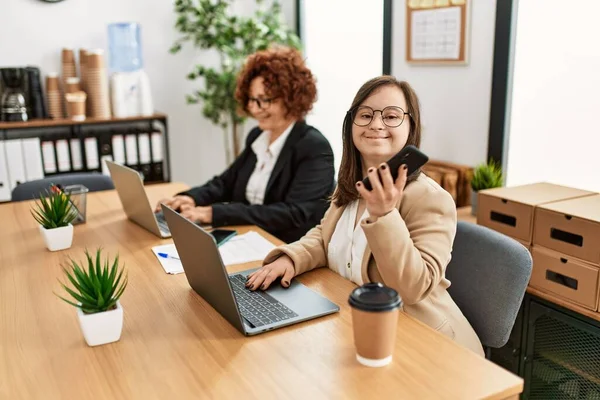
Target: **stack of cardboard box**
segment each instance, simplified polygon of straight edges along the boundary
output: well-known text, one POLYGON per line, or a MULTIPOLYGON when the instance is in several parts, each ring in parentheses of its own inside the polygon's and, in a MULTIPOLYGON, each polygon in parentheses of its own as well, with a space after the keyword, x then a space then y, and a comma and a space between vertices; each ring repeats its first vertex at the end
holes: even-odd
POLYGON ((478 192, 478 202, 477 223, 505 234, 517 240, 531 251, 533 259, 533 270, 529 286, 563 301, 594 311, 598 311, 600 270, 600 194, 568 187, 546 183, 538 183, 528 185, 490 189, 478 192))

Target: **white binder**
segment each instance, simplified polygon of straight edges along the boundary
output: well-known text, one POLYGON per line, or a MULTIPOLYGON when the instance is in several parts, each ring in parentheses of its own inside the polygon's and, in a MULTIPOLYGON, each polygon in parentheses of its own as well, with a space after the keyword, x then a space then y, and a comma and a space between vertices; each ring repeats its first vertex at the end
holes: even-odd
POLYGON ((44 170, 45 174, 55 173, 57 170, 55 155, 54 143, 51 141, 43 141, 41 147, 42 147, 43 165, 44 170))
POLYGON ((98 152, 98 147, 97 138, 93 137, 89 137, 84 140, 85 151, 87 163, 87 170, 97 170, 100 166, 98 152))
POLYGON ((22 139, 23 158, 25 163, 25 172, 27 181, 37 180, 44 178, 44 172, 42 160, 40 138, 29 138, 27 139, 22 139))
POLYGON ((8 170, 6 161, 6 157, 4 141, 0 141, 0 201, 11 201, 11 187, 9 181, 8 174, 8 170))
POLYGON ((124 140, 122 135, 113 135, 111 141, 112 139, 112 150, 114 161, 120 164, 125 164, 125 153, 124 140))
POLYGON ((128 134, 125 138, 126 155, 127 161, 127 165, 134 166, 138 165, 137 141, 136 134, 128 134))
POLYGON ((148 133, 142 133, 138 135, 139 149, 139 158, 140 164, 150 164, 151 160, 150 147, 150 138, 148 133))
POLYGON ((69 153, 69 144, 66 139, 56 140, 56 147, 55 145, 57 155, 58 163, 58 168, 59 172, 71 172, 71 165, 69 153))
POLYGON ((23 157, 23 153, 21 140, 5 140, 5 151, 7 163, 9 180, 11 188, 15 188, 19 184, 23 183, 27 181, 25 171, 25 167, 23 157))
POLYGON ((75 172, 83 169, 83 163, 81 145, 80 140, 76 138, 70 139, 70 147, 72 163, 72 168, 75 172))
POLYGON ((158 132, 154 132, 151 136, 152 152, 152 161, 156 163, 157 162, 162 162, 163 160, 163 150, 162 133, 158 132))

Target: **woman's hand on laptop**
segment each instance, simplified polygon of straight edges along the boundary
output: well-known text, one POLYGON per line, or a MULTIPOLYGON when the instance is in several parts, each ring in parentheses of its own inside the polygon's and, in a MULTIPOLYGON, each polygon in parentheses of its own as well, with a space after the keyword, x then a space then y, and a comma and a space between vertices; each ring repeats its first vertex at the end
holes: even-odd
POLYGON ((178 195, 176 196, 159 200, 155 209, 155 213, 161 211, 161 204, 164 204, 169 207, 176 211, 180 210, 184 206, 188 206, 195 207, 195 201, 192 197, 185 195, 178 195))
POLYGON ((251 274, 247 278, 246 287, 251 290, 257 290, 258 288, 265 290, 272 284, 275 279, 281 277, 281 285, 286 288, 290 286, 291 279, 293 278, 295 273, 293 261, 290 257, 284 254, 271 263, 265 265, 251 274))
POLYGON ((180 215, 194 222, 204 224, 212 224, 212 206, 200 206, 196 207, 187 205, 181 207, 180 215))

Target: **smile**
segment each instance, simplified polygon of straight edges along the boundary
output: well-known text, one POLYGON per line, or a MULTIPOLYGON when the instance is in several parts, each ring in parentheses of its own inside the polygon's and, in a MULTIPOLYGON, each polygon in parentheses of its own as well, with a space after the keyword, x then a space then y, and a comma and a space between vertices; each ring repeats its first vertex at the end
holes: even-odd
POLYGON ((365 136, 366 139, 377 140, 388 139, 389 137, 390 136, 386 137, 377 137, 369 136, 365 136))

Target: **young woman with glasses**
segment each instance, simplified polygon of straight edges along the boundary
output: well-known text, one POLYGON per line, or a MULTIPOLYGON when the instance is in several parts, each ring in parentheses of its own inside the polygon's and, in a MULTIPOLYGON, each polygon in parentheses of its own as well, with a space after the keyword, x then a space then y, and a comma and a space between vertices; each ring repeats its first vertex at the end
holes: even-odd
POLYGON ((480 340, 447 291, 450 283, 445 277, 445 270, 450 260, 457 222, 456 208, 452 197, 436 183, 419 171, 408 176, 404 165, 400 167, 398 177, 394 183, 386 161, 410 143, 419 148, 421 136, 421 123, 419 103, 416 94, 408 83, 399 81, 389 75, 369 80, 359 89, 343 122, 343 153, 337 185, 331 205, 321 222, 298 241, 275 249, 264 260, 263 267, 248 276, 247 286, 252 290, 266 289, 280 276, 282 287, 288 287, 293 277, 312 269, 325 266, 358 285, 370 282, 380 282, 397 290, 402 299, 404 311, 481 355, 484 354, 480 340), (361 182, 367 175, 374 189, 368 191, 361 182))
POLYGON ((210 224, 214 227, 229 225, 257 225, 286 242, 297 240, 320 221, 327 207, 334 184, 333 152, 327 139, 315 128, 307 124, 303 119, 315 103, 317 92, 314 77, 305 64, 302 56, 297 50, 286 48, 275 48, 250 55, 239 75, 235 96, 242 112, 257 120, 258 125, 247 134, 246 147, 227 170, 204 185, 179 194, 171 198, 160 200, 156 208, 159 212, 161 202, 180 211, 182 215, 196 222, 210 224))

